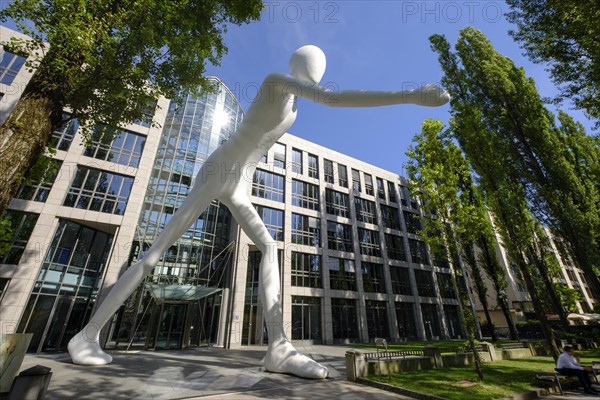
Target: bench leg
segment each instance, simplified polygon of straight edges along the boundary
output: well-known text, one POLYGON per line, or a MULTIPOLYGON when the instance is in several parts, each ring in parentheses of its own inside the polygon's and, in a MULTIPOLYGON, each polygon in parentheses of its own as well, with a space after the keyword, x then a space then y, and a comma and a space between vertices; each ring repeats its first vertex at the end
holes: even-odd
POLYGON ((561 383, 560 382, 560 378, 557 376, 559 375, 555 375, 555 379, 559 389, 561 395, 565 395, 564 394, 561 383))

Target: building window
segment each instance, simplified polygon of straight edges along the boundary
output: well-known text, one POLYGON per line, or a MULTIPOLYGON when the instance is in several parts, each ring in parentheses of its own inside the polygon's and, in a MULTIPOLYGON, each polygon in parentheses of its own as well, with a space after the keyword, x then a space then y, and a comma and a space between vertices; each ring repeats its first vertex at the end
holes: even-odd
POLYGON ((400 185, 399 188, 400 192, 401 202, 402 206, 408 206, 408 200, 410 199, 410 195, 407 187, 400 185))
POLYGON ((402 261, 406 261, 406 256, 404 244, 403 237, 395 235, 389 234, 385 234, 385 238, 387 253, 388 258, 392 260, 402 261))
POLYGON ((19 189, 15 197, 19 199, 30 200, 40 202, 45 202, 48 196, 54 182, 61 168, 62 162, 58 160, 51 159, 48 164, 40 179, 30 183, 22 185, 19 189))
POLYGON ((414 270, 418 294, 419 296, 426 297, 436 297, 436 294, 434 285, 433 276, 431 271, 419 270, 414 270))
POLYGON ((432 252, 432 261, 433 265, 438 267, 440 268, 449 269, 450 267, 449 260, 448 262, 447 255, 447 250, 445 247, 438 252, 432 252))
POLYGON ((292 296, 292 340, 304 340, 321 341, 321 299, 316 297, 292 296))
POLYGON ((24 251, 39 216, 38 214, 25 213, 11 210, 7 210, 4 217, 10 219, 10 224, 12 233, 12 237, 10 239, 10 248, 0 259, 2 264, 18 264, 24 251))
POLYGON ((412 262, 415 263, 429 265, 429 260, 426 245, 423 241, 413 239, 409 239, 409 247, 410 249, 412 262))
POLYGON ((263 154, 259 160, 259 162, 266 164, 267 162, 267 154, 263 154))
POLYGON ((376 176, 377 191, 379 200, 380 199, 385 200, 385 194, 384 183, 382 179, 377 177, 376 176))
POLYGON ((320 247, 320 219, 308 216, 292 213, 291 220, 291 235, 292 243, 316 247, 320 247))
POLYGON ((63 121, 65 121, 61 126, 61 127, 53 131, 51 137, 49 141, 49 145, 58 150, 68 151, 68 150, 79 127, 78 121, 75 119, 68 119, 71 117, 67 114, 63 114, 63 121))
POLYGON ((328 214, 335 215, 347 218, 350 218, 349 195, 336 191, 330 189, 326 189, 326 211, 328 214))
POLYGON ((316 155, 308 154, 308 173, 309 177, 318 179, 319 177, 318 158, 316 155))
POLYGON ((356 220, 359 221, 372 224, 377 224, 376 211, 374 202, 356 197, 355 198, 355 206, 356 220))
POLYGON ((134 178, 111 173, 81 166, 78 166, 75 176, 63 205, 71 207, 120 215, 124 214, 131 191, 134 180, 134 178))
POLYGON ((10 281, 10 279, 6 278, 0 278, 0 304, 2 301, 5 293, 6 293, 8 285, 10 281))
POLYGON ((349 340, 348 339, 353 341, 358 340, 358 325, 356 299, 331 298, 332 310, 332 317, 333 339, 349 340))
POLYGON ((330 160, 324 159, 324 178, 325 182, 334 184, 334 171, 333 162, 330 160))
POLYGON ((347 188, 348 186, 348 179, 347 170, 346 166, 339 164, 338 165, 338 180, 339 186, 347 188))
POLYGON ((398 211, 398 209, 381 204, 380 203, 381 214, 383 225, 384 227, 397 230, 401 230, 401 226, 398 211))
POLYGON ((374 194, 374 189, 373 185, 372 176, 369 174, 364 173, 365 187, 365 194, 373 196, 374 194))
POLYGON ((33 333, 28 352, 63 350, 70 339, 87 323, 94 305, 113 241, 112 235, 66 220, 61 220, 40 270, 30 298, 17 331, 33 333))
POLYGON ((21 56, 13 53, 4 49, 4 47, 0 47, 0 84, 8 85, 12 84, 16 76, 24 65, 26 61, 26 57, 21 56))
POLYGON ((285 183, 284 176, 258 169, 254 172, 252 188, 252 195, 257 197, 280 202, 284 202, 285 183))
POLYGON ((381 250, 379 236, 379 232, 361 228, 358 228, 359 241, 360 249, 361 254, 371 256, 381 257, 381 250))
POLYGON ((352 176, 353 184, 352 186, 355 193, 360 193, 361 191, 360 173, 358 170, 352 169, 352 176))
POLYGON ((456 294, 454 290, 453 280, 450 274, 438 272, 436 274, 441 296, 443 298, 449 298, 456 299, 456 294))
POLYGON ((421 311, 427 340, 439 339, 441 335, 441 331, 439 321, 441 319, 438 313, 438 306, 435 304, 427 304, 421 303, 421 311))
POLYGON ((396 193, 394 184, 393 183, 388 181, 387 183, 388 187, 388 198, 390 202, 396 203, 397 201, 396 193))
POLYGON ((404 218, 406 225, 407 232, 414 234, 418 234, 418 232, 423 229, 422 228, 421 222, 418 214, 407 211, 403 211, 404 218))
POLYGON ((271 235, 274 240, 279 241, 284 241, 284 232, 283 211, 258 205, 254 205, 265 226, 271 235))
POLYGON ((383 266, 380 264, 376 264, 362 261, 361 263, 363 283, 363 288, 365 292, 386 293, 383 273, 383 266))
POLYGON ((415 320, 414 307, 414 303, 407 303, 401 302, 399 303, 395 303, 396 314, 399 334, 400 338, 417 339, 417 333, 415 320))
POLYGON ((387 312, 387 303, 384 301, 365 300, 367 323, 369 339, 371 342, 376 338, 389 338, 389 334, 387 312))
POLYGON ((354 260, 343 259, 339 258, 329 257, 328 266, 330 277, 330 288, 336 290, 357 291, 356 280, 356 274, 354 260))
POLYGON ((320 255, 295 252, 291 252, 291 268, 292 272, 291 281, 292 286, 318 288, 322 288, 321 269, 320 255))
POLYGON ((292 163, 291 161, 292 168, 292 172, 299 174, 302 174, 303 172, 302 155, 302 151, 294 148, 292 150, 292 163))
POLYGON ((413 296, 411 281, 410 283, 410 270, 407 268, 390 266, 390 273, 393 293, 396 294, 413 296))
POLYGON ((328 221, 327 223, 328 233, 327 231, 328 243, 328 248, 332 250, 342 251, 347 252, 353 252, 352 243, 352 233, 351 226, 330 221, 328 221))
POLYGON ((292 180, 292 205, 313 210, 319 210, 319 186, 297 180, 292 180))
POLYGON ((92 132, 91 142, 85 149, 84 155, 90 157, 136 168, 138 167, 146 139, 144 136, 128 131, 116 131, 104 125, 97 125, 92 132))
POLYGON ((461 326, 460 322, 459 309, 457 305, 444 305, 443 307, 448 327, 448 331, 451 339, 458 339, 463 337, 461 326))
POLYGON ((286 155, 285 153, 286 151, 285 145, 284 145, 280 143, 274 143, 276 144, 272 147, 273 149, 274 158, 273 165, 276 167, 283 169, 285 169, 286 155))

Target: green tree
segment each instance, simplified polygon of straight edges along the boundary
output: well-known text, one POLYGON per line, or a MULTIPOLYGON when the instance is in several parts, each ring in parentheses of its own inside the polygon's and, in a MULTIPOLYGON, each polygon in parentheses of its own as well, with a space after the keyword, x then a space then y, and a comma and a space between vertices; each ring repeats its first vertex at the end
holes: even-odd
POLYGON ((0 129, 0 214, 6 207, 18 188, 21 179, 44 151, 53 130, 62 124, 63 109, 70 109, 71 118, 77 118, 89 131, 96 122, 116 129, 121 125, 149 117, 148 109, 160 95, 173 99, 177 90, 183 90, 198 94, 200 89, 209 90, 209 81, 203 76, 207 60, 216 66, 227 49, 223 40, 228 24, 242 24, 258 18, 263 5, 260 0, 205 0, 201 1, 125 0, 102 0, 96 1, 74 0, 14 0, 0 11, 0 21, 13 20, 22 32, 30 36, 32 40, 13 40, 3 45, 16 52, 29 54, 34 59, 25 66, 36 70, 14 110, 0 129))
MULTIPOLYGON (((598 189, 598 165, 596 161, 587 167, 590 171, 587 175, 580 172, 585 167, 572 153, 583 153, 597 157, 599 147, 591 140, 585 140, 585 133, 580 131, 581 126, 575 124, 562 112, 558 118, 566 126, 556 127, 553 115, 545 108, 532 79, 526 77, 524 70, 515 66, 511 60, 497 53, 482 33, 470 27, 461 32, 463 39, 456 45, 464 67, 465 88, 470 93, 472 102, 476 104, 481 114, 484 131, 495 138, 498 146, 494 153, 502 151, 501 166, 512 168, 511 176, 522 185, 530 209, 542 223, 549 226, 568 243, 578 266, 584 271, 588 284, 595 295, 600 295, 600 281, 594 268, 600 264, 600 251, 598 246, 600 227, 600 193, 598 189), (575 144, 568 135, 584 139, 575 144)), ((547 244, 538 249, 530 248, 531 260, 539 264, 544 262, 543 252, 547 244)), ((535 233, 540 241, 543 233, 538 229, 535 233)))
POLYGON ((475 346, 475 316, 470 304, 469 292, 458 288, 463 287, 460 281, 466 279, 463 273, 459 258, 460 247, 458 243, 458 237, 465 234, 473 224, 470 218, 473 214, 470 205, 461 203, 460 196, 465 182, 470 176, 470 170, 460 151, 442 131, 444 127, 440 121, 426 119, 422 126, 422 132, 414 137, 415 146, 411 146, 407 154, 410 158, 407 168, 410 190, 422 199, 422 210, 426 218, 423 219, 423 228, 420 233, 431 248, 434 254, 442 254, 447 251, 446 257, 450 260, 454 289, 457 294, 471 350, 474 356, 476 372, 482 381, 484 377, 481 368, 481 360, 475 346))
POLYGON ((506 0, 512 10, 507 15, 509 21, 515 23, 518 29, 510 32, 512 36, 522 44, 528 56, 535 62, 548 64, 551 76, 556 84, 561 88, 558 100, 569 97, 577 107, 582 108, 593 118, 600 119, 600 23, 600 2, 577 2, 561 0, 506 0))
POLYGON ((530 263, 533 256, 531 243, 534 238, 537 223, 529 212, 526 194, 529 188, 519 171, 520 166, 514 154, 512 140, 506 140, 506 127, 495 118, 493 113, 501 113, 505 119, 500 122, 510 121, 511 111, 515 105, 508 96, 494 95, 503 90, 519 92, 522 80, 518 80, 522 71, 515 68, 510 60, 499 55, 483 35, 472 27, 462 30, 454 54, 450 49, 450 45, 443 36, 435 35, 430 38, 433 50, 437 52, 444 74, 443 83, 452 95, 451 102, 452 113, 451 130, 477 175, 482 188, 486 193, 488 205, 495 218, 495 222, 511 257, 521 272, 546 339, 555 357, 559 354, 541 299, 535 285, 530 263))

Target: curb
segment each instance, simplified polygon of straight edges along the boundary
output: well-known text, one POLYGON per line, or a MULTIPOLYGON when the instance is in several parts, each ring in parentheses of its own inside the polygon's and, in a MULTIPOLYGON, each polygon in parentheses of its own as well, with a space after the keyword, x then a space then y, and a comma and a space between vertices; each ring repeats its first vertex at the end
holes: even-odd
POLYGON ((386 383, 374 381, 362 378, 358 378, 355 382, 365 385, 374 387, 380 389, 399 394, 411 397, 416 399, 423 400, 449 400, 445 398, 423 393, 418 392, 395 386, 386 383))

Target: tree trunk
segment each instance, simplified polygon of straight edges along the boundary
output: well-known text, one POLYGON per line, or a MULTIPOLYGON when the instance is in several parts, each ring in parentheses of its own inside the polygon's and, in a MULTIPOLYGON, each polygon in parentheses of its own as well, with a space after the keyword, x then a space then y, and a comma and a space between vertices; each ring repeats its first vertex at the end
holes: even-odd
POLYGON ((489 304, 487 300, 487 291, 480 272, 479 267, 472 268, 472 274, 478 296, 483 308, 486 320, 490 328, 492 340, 494 342, 498 340, 497 333, 494 328, 492 320, 489 311, 489 304))
POLYGON ((35 72, 14 109, 0 128, 0 189, 0 215, 4 213, 12 198, 16 193, 26 173, 35 163, 40 156, 44 154, 45 149, 54 128, 60 126, 62 113, 62 106, 53 98, 51 90, 45 90, 43 78, 35 72))
POLYGON ((497 301, 501 308, 507 323, 512 341, 513 340, 518 340, 518 332, 508 306, 505 293, 503 293, 505 285, 501 280, 504 275, 492 254, 489 241, 484 235, 480 235, 479 240, 479 244, 482 248, 485 262, 487 266, 487 271, 491 278, 495 288, 497 301))
POLYGON ((549 324, 544 310, 542 304, 538 295, 531 275, 525 262, 522 258, 518 261, 519 265, 535 311, 539 321, 543 333, 550 348, 550 351, 554 359, 556 360, 560 354, 560 352, 557 345, 551 328, 549 324))
POLYGON ((548 294, 554 310, 558 315, 559 319, 564 330, 568 330, 570 325, 567 318, 564 308, 560 299, 556 292, 548 273, 549 270, 543 260, 543 256, 530 247, 529 251, 531 255, 532 260, 536 267, 544 284, 546 290, 548 294))
POLYGON ((508 305, 506 295, 501 292, 501 290, 497 290, 497 301, 501 308, 509 328, 510 336, 511 340, 519 340, 519 336, 513 319, 508 305))

